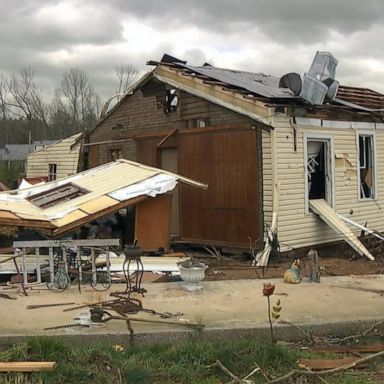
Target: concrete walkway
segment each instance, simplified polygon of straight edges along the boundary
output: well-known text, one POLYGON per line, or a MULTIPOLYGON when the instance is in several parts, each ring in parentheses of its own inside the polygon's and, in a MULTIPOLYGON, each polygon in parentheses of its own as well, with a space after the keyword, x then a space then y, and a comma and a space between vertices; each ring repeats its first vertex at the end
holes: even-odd
MULTIPOLYGON (((142 301, 143 307, 161 312, 183 312, 182 319, 205 324, 205 330, 227 330, 265 328, 268 326, 267 313, 267 299, 261 295, 264 280, 234 280, 232 281, 211 281, 203 282, 203 290, 192 293, 180 289, 181 283, 147 283, 143 285, 148 291, 142 301)), ((276 285, 275 293, 272 297, 272 304, 280 298, 282 307, 281 320, 290 322, 300 326, 319 326, 323 324, 341 324, 345 322, 366 322, 384 320, 384 298, 378 293, 368 292, 363 289, 384 290, 384 275, 371 276, 323 277, 320 284, 304 282, 298 285, 283 284, 282 279, 269 280, 276 285)), ((126 323, 122 321, 109 321, 101 327, 75 328, 44 331, 45 327, 75 323, 74 318, 85 316, 89 313, 89 309, 82 309, 71 312, 63 312, 63 307, 56 307, 28 310, 27 305, 69 302, 74 302, 78 305, 111 299, 109 291, 100 293, 87 289, 80 294, 74 285, 69 291, 61 293, 53 293, 47 290, 32 291, 28 297, 17 296, 17 300, 9 300, 1 298, 2 308, 0 319, 0 337, 7 339, 11 336, 42 335, 103 335, 127 333, 126 323)), ((143 323, 132 323, 136 335, 154 332, 173 332, 187 329, 183 327, 143 323)), ((148 313, 139 312, 135 317, 150 319, 160 319, 148 313)), ((122 290, 123 286, 113 286, 111 291, 122 290)), ((0 291, 7 294, 11 291, 0 291)))

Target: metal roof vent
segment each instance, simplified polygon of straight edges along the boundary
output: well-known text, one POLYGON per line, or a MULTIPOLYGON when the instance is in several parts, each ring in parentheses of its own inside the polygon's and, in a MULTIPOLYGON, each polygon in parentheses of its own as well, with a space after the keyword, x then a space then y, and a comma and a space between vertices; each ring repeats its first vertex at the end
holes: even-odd
POLYGON ((332 99, 335 97, 338 87, 338 83, 335 79, 336 67, 338 62, 330 52, 317 52, 308 73, 304 75, 303 85, 300 94, 301 97, 310 103, 316 105, 322 105, 326 96, 332 99))

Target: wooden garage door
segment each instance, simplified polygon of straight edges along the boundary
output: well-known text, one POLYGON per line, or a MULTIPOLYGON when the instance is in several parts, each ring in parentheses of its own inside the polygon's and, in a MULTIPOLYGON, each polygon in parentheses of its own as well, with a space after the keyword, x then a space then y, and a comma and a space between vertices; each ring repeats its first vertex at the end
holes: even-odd
POLYGON ((248 237, 257 240, 260 236, 260 206, 258 161, 256 131, 252 130, 242 130, 238 131, 226 130, 227 131, 184 134, 178 135, 178 158, 180 174, 209 184, 208 190, 204 191, 185 185, 181 185, 180 192, 181 216, 181 236, 183 240, 215 244, 226 244, 231 246, 248 245, 248 237))

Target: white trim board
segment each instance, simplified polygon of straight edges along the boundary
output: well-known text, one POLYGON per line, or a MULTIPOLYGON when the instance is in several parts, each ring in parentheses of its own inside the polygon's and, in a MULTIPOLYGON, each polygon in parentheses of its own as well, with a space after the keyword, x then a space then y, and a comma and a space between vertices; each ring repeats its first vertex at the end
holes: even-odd
POLYGON ((302 127, 311 127, 345 129, 370 129, 368 130, 384 129, 384 123, 366 122, 344 121, 325 120, 319 119, 308 118, 296 117, 296 125, 302 127))

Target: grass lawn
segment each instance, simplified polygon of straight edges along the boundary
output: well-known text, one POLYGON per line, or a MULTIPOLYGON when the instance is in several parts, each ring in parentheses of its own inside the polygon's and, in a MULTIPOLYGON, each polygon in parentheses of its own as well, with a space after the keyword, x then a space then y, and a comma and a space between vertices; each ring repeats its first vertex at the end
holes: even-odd
MULTIPOLYGON (((296 362, 298 358, 331 357, 328 355, 304 351, 292 346, 271 345, 269 341, 252 338, 242 339, 229 339, 221 341, 206 341, 202 336, 169 344, 137 345, 126 347, 105 343, 85 345, 73 345, 63 339, 43 337, 30 337, 26 343, 1 348, 0 361, 57 361, 57 368, 52 372, 45 372, 22 375, 18 374, 0 374, 0 383, 90 383, 94 384, 127 383, 131 384, 160 383, 187 383, 212 384, 229 382, 230 378, 217 367, 207 367, 217 360, 221 361, 226 367, 240 377, 247 375, 255 368, 255 362, 260 366, 270 379, 275 378, 297 367, 296 362)), ((365 374, 358 375, 354 372, 325 377, 327 383, 350 384, 378 383, 377 379, 365 374)), ((267 380, 258 372, 251 378, 256 383, 263 383, 267 380)), ((316 377, 297 383, 321 383, 316 377)), ((372 365, 368 370, 373 371, 376 367, 372 365)), ((371 364, 384 363, 378 360, 371 364)))

